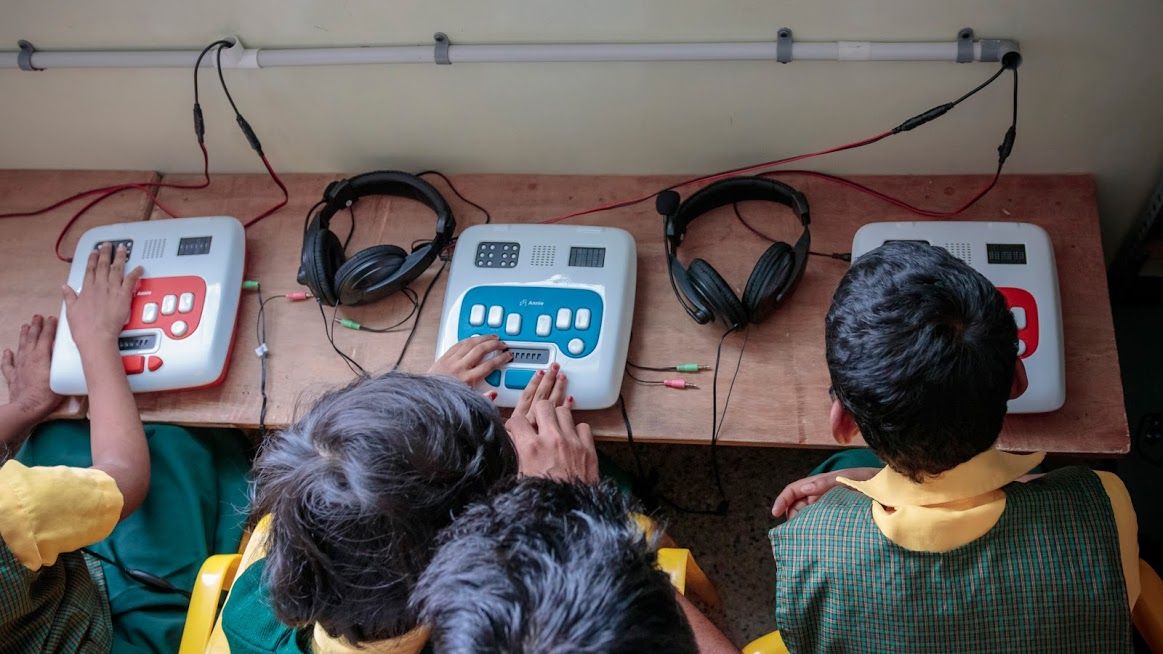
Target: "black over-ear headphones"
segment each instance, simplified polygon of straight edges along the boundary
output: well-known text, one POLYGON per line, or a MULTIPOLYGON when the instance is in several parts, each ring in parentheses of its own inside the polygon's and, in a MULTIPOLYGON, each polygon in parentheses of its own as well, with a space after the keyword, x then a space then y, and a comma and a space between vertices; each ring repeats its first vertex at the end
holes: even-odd
POLYGON ((656 209, 664 218, 664 232, 670 278, 677 298, 689 315, 700 324, 705 324, 715 317, 729 329, 737 329, 749 323, 758 323, 767 318, 792 291, 803 275, 810 246, 810 215, 808 202, 802 193, 786 184, 762 177, 735 177, 716 182, 698 191, 680 204, 680 195, 674 191, 664 191, 657 196, 656 209), (758 260, 748 279, 741 300, 715 269, 703 259, 697 257, 685 268, 677 257, 677 251, 685 236, 690 223, 700 216, 717 208, 743 201, 767 201, 786 205, 793 210, 803 225, 803 231, 794 246, 778 241, 772 244, 758 260))
POLYGON ((450 242, 455 228, 455 219, 447 202, 433 186, 416 176, 398 171, 375 171, 330 183, 324 191, 321 209, 306 228, 297 280, 327 305, 357 305, 381 299, 401 289, 423 273, 450 242), (360 198, 369 195, 386 195, 408 197, 424 203, 436 214, 435 236, 409 253, 396 245, 382 244, 365 249, 345 260, 344 248, 337 236, 329 229, 330 220, 336 213, 360 198))

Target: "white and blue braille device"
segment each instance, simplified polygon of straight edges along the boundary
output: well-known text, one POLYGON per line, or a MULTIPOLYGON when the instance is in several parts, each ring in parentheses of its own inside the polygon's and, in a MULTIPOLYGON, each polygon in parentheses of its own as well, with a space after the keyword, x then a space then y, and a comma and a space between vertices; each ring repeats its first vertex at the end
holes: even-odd
POLYGON ((496 390, 498 406, 512 407, 537 371, 557 362, 568 378, 568 390, 578 410, 601 409, 613 405, 619 395, 628 349, 634 306, 637 262, 635 241, 626 230, 604 227, 525 224, 494 224, 469 227, 458 237, 446 292, 436 351, 437 358, 459 341, 477 334, 497 334, 509 347, 514 359, 502 369, 491 373, 478 389, 484 391, 496 390))

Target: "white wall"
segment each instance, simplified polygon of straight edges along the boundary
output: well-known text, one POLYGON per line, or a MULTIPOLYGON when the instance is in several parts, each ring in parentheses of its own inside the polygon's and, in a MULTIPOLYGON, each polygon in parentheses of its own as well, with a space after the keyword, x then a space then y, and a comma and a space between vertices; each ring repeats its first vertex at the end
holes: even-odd
MULTIPOLYGON (((1112 252, 1163 169, 1163 4, 1156 0, 876 0, 720 1, 678 0, 456 0, 397 2, 378 0, 0 0, 0 44, 10 48, 22 37, 45 49, 158 46, 191 48, 232 32, 254 47, 425 43, 439 30, 460 42, 751 40, 771 38, 785 24, 802 40, 952 40, 958 27, 973 26, 979 36, 1018 38, 1024 55, 1018 144, 1007 168, 1011 172, 1092 172, 1098 176, 1106 251, 1112 252)), ((963 92, 993 71, 990 64, 797 62, 787 65, 756 63, 511 64, 277 69, 228 72, 237 100, 260 135, 277 169, 288 171, 357 171, 378 167, 438 167, 449 172, 696 173, 796 153, 862 137, 963 92)), ((194 171, 200 163, 192 136, 190 75, 188 70, 60 70, 35 73, 0 70, 0 168, 119 168, 194 171)), ((822 169, 855 173, 990 173, 1008 118, 1008 79, 934 124, 868 149, 815 162, 822 169)), ((211 77, 204 75, 205 106, 213 167, 221 171, 259 171, 211 77)))

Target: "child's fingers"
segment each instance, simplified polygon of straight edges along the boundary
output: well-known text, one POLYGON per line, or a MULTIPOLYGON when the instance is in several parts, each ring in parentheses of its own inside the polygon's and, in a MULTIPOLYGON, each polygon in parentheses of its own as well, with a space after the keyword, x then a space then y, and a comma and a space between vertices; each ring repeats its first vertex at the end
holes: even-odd
POLYGON ((90 252, 87 258, 85 272, 82 284, 82 288, 92 283, 96 276, 96 271, 99 254, 99 249, 90 252))
POLYGON ((58 324, 58 319, 54 316, 50 316, 46 318, 38 343, 39 348, 46 351, 51 351, 54 342, 58 324))
POLYGON ((514 408, 514 415, 519 413, 527 418, 527 420, 534 420, 531 411, 533 401, 536 391, 538 385, 544 375, 544 371, 537 371, 532 379, 526 386, 522 392, 514 408))
POLYGON ((464 354, 463 358, 469 368, 476 367, 484 358, 488 354, 505 348, 507 345, 495 336, 487 336, 473 346, 464 354))
POLYGON ((43 317, 38 314, 33 316, 33 317, 29 324, 27 343, 27 349, 30 351, 35 348, 39 340, 43 325, 43 317))
POLYGON ((94 272, 94 281, 100 284, 104 283, 108 283, 108 272, 112 259, 112 245, 107 242, 101 245, 98 249, 98 255, 94 272))
POLYGON ((122 291, 130 295, 131 296, 144 273, 142 266, 137 266, 125 276, 123 280, 120 281, 122 291))
POLYGON ((26 323, 21 325, 17 354, 22 357, 29 348, 29 339, 30 325, 26 323))
POLYGON ((567 382, 567 378, 564 373, 558 372, 551 391, 547 399, 555 406, 561 406, 565 404, 567 382))
POLYGON ((77 293, 71 287, 66 284, 61 286, 63 301, 65 302, 66 308, 71 307, 73 303, 77 300, 77 293))
POLYGON ((470 379, 481 379, 487 376, 492 372, 500 368, 512 360, 512 353, 508 352, 502 352, 482 362, 469 370, 466 376, 470 379))
POLYGON ((550 396, 557 381, 559 366, 555 363, 541 373, 537 378, 538 383, 533 396, 533 401, 549 400, 550 396))
POLYGON ((574 441, 579 441, 577 429, 572 414, 571 409, 567 406, 557 406, 547 402, 548 405, 552 407, 557 421, 558 427, 563 436, 568 439, 574 441))
POLYGON ((512 438, 515 442, 537 437, 537 431, 521 412, 514 412, 510 418, 506 423, 506 428, 512 438))
POLYGON ((13 352, 9 349, 4 349, 1 357, 0 355, 0 369, 6 381, 10 384, 13 382, 15 373, 15 362, 13 352))
POLYGON ((491 401, 495 402, 498 396, 498 391, 487 391, 482 395, 491 401))
POLYGON ((113 254, 111 265, 108 272, 108 283, 112 286, 116 287, 122 283, 124 276, 124 272, 127 256, 127 250, 123 244, 119 244, 113 254))
POLYGON ((538 433, 552 436, 555 432, 560 437, 561 428, 558 424, 558 417, 553 406, 548 401, 540 400, 534 402, 532 412, 536 417, 536 424, 538 428, 538 433))

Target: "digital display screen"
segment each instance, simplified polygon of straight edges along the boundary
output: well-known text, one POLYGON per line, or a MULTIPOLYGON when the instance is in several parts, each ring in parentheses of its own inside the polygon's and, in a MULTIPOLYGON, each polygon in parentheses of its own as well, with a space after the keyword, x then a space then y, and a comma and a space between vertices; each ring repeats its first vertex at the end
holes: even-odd
POLYGON ((930 241, 919 239, 891 239, 884 242, 885 244, 901 242, 910 243, 915 243, 927 245, 931 245, 930 241))
POLYGON ((599 247, 571 247, 568 265, 572 267, 588 267, 599 268, 604 267, 605 248, 599 247))
POLYGON ((542 348, 523 348, 513 347, 508 350, 513 356, 512 363, 523 364, 549 364, 549 350, 542 348))
POLYGON ((177 255, 179 256, 200 255, 209 253, 212 239, 211 235, 201 237, 186 237, 179 240, 177 255))
POLYGON ((118 347, 121 352, 136 351, 143 351, 152 350, 155 346, 157 342, 157 334, 152 333, 129 336, 122 336, 118 338, 118 347))
POLYGON ((991 264, 1010 264, 1023 265, 1027 264, 1026 248, 1024 244, 993 244, 987 243, 987 261, 991 264))

